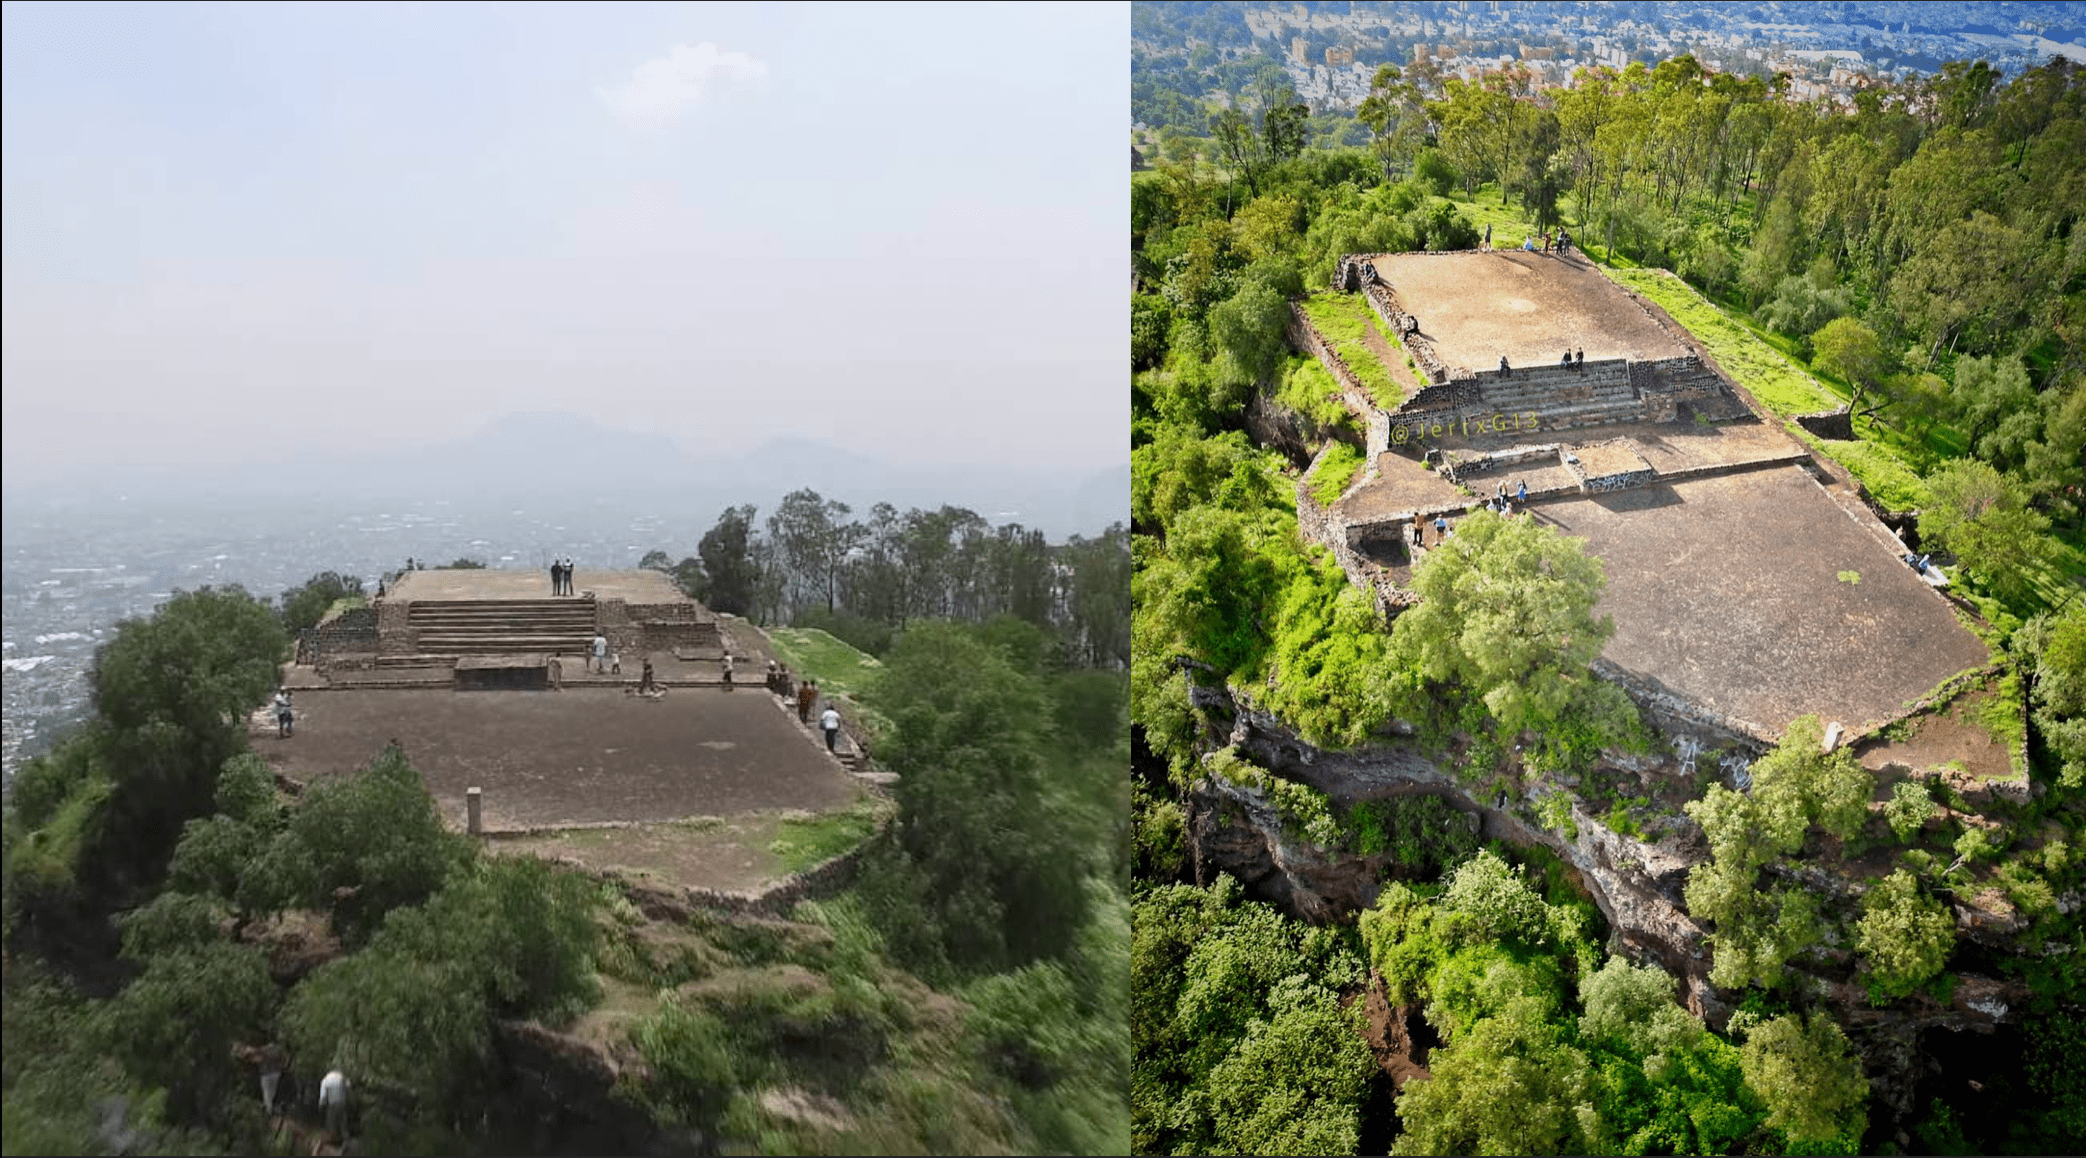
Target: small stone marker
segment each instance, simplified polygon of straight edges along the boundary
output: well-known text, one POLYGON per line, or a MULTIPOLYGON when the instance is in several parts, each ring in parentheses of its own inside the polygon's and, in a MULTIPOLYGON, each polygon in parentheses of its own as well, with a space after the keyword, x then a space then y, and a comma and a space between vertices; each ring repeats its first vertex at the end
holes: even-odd
POLYGON ((1823 741, 1823 752, 1829 754, 1836 749, 1843 734, 1843 726, 1841 722, 1833 721, 1825 730, 1823 741))
POLYGON ((469 787, 466 794, 467 804, 467 830, 473 836, 482 834, 482 789, 478 787, 469 787))

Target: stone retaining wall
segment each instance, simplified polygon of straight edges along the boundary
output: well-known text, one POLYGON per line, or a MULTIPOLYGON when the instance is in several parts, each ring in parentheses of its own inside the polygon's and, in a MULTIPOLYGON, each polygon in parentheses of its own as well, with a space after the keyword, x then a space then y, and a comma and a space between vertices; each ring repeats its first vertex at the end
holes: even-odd
POLYGON ((380 655, 409 655, 418 653, 417 631, 410 623, 410 603, 380 600, 376 603, 380 655))
POLYGON ((1257 444, 1277 448, 1293 465, 1301 467, 1309 462, 1322 433, 1316 429, 1316 424, 1297 412, 1271 399, 1263 393, 1257 392, 1248 399, 1245 414, 1246 430, 1257 444))
MULTIPOLYGON (((861 858, 885 835, 886 829, 880 829, 864 843, 800 873, 794 873, 754 893, 732 892, 695 887, 669 888, 632 881, 615 870, 596 867, 569 856, 545 857, 549 861, 616 888, 649 919, 684 922, 701 910, 715 910, 743 916, 785 917, 798 902, 830 899, 849 886, 859 872, 861 858)), ((502 833, 494 839, 540 834, 530 833, 502 833)))
POLYGON ((1590 476, 1582 479, 1581 490, 1585 493, 1605 493, 1631 489, 1648 485, 1657 477, 1654 470, 1647 468, 1640 470, 1635 470, 1599 476, 1590 476))
POLYGON ((1850 410, 1842 409, 1794 416, 1794 421, 1806 431, 1819 438, 1840 441, 1852 441, 1854 437, 1850 410))
MULTIPOLYGON (((1309 476, 1330 449, 1330 445, 1314 456, 1310 466, 1297 481, 1295 491, 1299 533, 1306 541, 1319 543, 1330 550, 1351 584, 1371 594, 1379 611, 1388 620, 1405 604, 1393 595, 1396 586, 1389 583, 1381 569, 1358 554, 1351 539, 1351 528, 1336 513, 1318 504, 1311 492, 1309 476)), ((1360 534, 1364 540, 1385 534, 1381 527, 1373 526, 1360 534)))
POLYGON ((1778 737, 1774 732, 1752 721, 1716 712, 1667 689, 1655 680, 1629 672, 1603 658, 1597 658, 1588 666, 1597 676, 1619 686, 1669 734, 1708 734, 1716 747, 1738 747, 1756 755, 1774 744, 1778 737))
POLYGON ((1286 334, 1294 347, 1317 358, 1326 368, 1344 392, 1365 403, 1370 403, 1369 393, 1346 362, 1312 324, 1301 303, 1292 301, 1290 305, 1290 317, 1286 327, 1286 334))
POLYGON ((300 633, 300 648, 306 661, 320 667, 351 657, 366 657, 372 659, 379 649, 378 614, 374 607, 348 608, 326 618, 313 628, 300 633))
POLYGON ((1432 343, 1418 327, 1418 322, 1404 307, 1390 283, 1379 280, 1364 287, 1363 294, 1365 300, 1389 328, 1394 333, 1423 376, 1432 384, 1448 383, 1453 376, 1451 368, 1439 358, 1432 343))

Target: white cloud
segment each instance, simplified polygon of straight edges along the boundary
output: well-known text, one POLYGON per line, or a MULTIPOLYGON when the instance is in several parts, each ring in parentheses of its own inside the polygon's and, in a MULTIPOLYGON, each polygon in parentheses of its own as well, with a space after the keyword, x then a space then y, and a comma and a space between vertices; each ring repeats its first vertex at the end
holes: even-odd
POLYGON ((599 92, 600 100, 625 124, 636 128, 661 127, 677 120, 690 109, 721 92, 757 88, 765 83, 769 69, 765 62, 741 52, 723 50, 708 41, 694 46, 676 45, 668 54, 641 62, 623 84, 599 92))

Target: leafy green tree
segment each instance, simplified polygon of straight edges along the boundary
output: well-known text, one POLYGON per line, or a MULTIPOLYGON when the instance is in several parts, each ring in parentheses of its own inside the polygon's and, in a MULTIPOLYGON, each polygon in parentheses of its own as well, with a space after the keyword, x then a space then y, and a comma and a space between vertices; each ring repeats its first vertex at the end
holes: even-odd
POLYGON ((1858 408, 1865 393, 1879 385, 1891 369, 1890 360, 1873 331, 1853 318, 1841 317, 1830 321, 1810 336, 1815 362, 1820 369, 1846 380, 1855 390, 1847 406, 1850 412, 1858 408))
POLYGON ((1885 817, 1893 831, 1901 841, 1910 843, 1938 810, 1925 784, 1912 780, 1902 780, 1893 785, 1891 798, 1885 805, 1885 817))
MULTIPOLYGON (((133 924, 130 949, 151 951, 139 959, 144 971, 113 1000, 107 1011, 109 1038, 128 1070, 145 1083, 168 1090, 174 1103, 192 1120, 216 1125, 236 1071, 225 1064, 232 1045, 262 1027, 278 999, 263 949, 222 939, 212 927, 209 938, 178 947, 158 939, 168 932, 167 910, 161 909, 133 924), (149 926, 154 934, 135 932, 149 926)), ((191 918, 196 914, 184 911, 172 921, 191 918)))
POLYGON ((1281 84, 1264 98, 1262 117, 1262 134, 1266 155, 1271 162, 1277 164, 1293 159, 1301 153, 1308 140, 1309 107, 1285 84, 1281 84))
MULTIPOLYGON (((1779 745, 1750 765, 1753 798, 1782 825, 1785 817, 1801 817, 1801 827, 1814 824, 1844 842, 1854 840, 1868 820, 1868 804, 1874 792, 1874 778, 1845 746, 1828 754, 1823 751, 1823 726, 1816 715, 1806 715, 1790 722, 1779 745)), ((1785 841, 1791 829, 1780 826, 1775 830, 1785 841)), ((1797 851, 1785 843, 1780 847, 1785 853, 1797 851)))
POLYGON ((1766 1124, 1783 1132, 1794 1143, 1817 1143, 1839 1138, 1858 1140, 1866 1126, 1865 1102, 1870 1088, 1858 1058, 1851 1055, 1846 1037, 1828 1015, 1822 1012, 1810 1015, 1784 1014, 1752 1029, 1740 1051, 1746 1082, 1770 1109, 1766 1124))
POLYGON ((702 570, 708 581, 708 606, 713 610, 725 614, 745 616, 753 613, 760 571, 751 550, 756 507, 746 505, 727 508, 701 539, 698 549, 702 570))
POLYGON ((1227 299, 1212 309, 1209 315, 1210 333, 1220 352, 1226 356, 1248 382, 1261 383, 1268 381, 1287 353, 1284 327, 1289 317, 1289 307, 1278 292, 1256 281, 1246 281, 1227 299))
POLYGON ((1724 988, 1777 984, 1787 961, 1814 944, 1821 934, 1816 899, 1805 890, 1784 886, 1759 888, 1760 871, 1781 857, 1800 851, 1810 826, 1817 825, 1845 842, 1855 839, 1868 818, 1867 803, 1873 792, 1873 777, 1843 748, 1828 755, 1822 751, 1822 729, 1816 715, 1793 720, 1777 747, 1751 764, 1752 785, 1749 795, 1712 785, 1703 798, 1683 806, 1709 839, 1713 859, 1692 867, 1684 895, 1690 914, 1715 925, 1711 981, 1724 988))
POLYGON ((1171 884, 1146 891, 1135 903, 1131 944, 1132 1151, 1137 1153, 1280 1152, 1352 1152, 1368 1075, 1374 1064, 1355 1026, 1334 995, 1361 979, 1360 965, 1335 930, 1309 927, 1259 903, 1244 901, 1237 880, 1224 874, 1208 889, 1171 884))
POLYGON ((289 1051, 305 1073, 341 1068, 367 1091, 377 1084, 419 1101, 423 1114, 449 1116, 482 1074, 492 1051, 491 1024, 484 982, 457 961, 424 959, 389 948, 361 952, 322 965, 292 990, 282 1010, 279 1024, 289 1051))
POLYGON ((2041 437, 2024 445, 2021 478, 2041 509, 2047 510, 2055 522, 2068 519, 2073 532, 2086 527, 2086 382, 2076 376, 2069 382, 2058 385, 2044 394, 2045 415, 2041 437))
POLYGON ((1637 1056, 1680 1053, 1695 1047, 1707 1034, 1702 1025, 1674 1002, 1674 979, 1656 965, 1635 966, 1619 956, 1610 958, 1602 968, 1588 976, 1581 990, 1584 1012, 1579 1020, 1580 1037, 1589 1043, 1614 1042, 1637 1056))
POLYGON ((808 487, 788 494, 767 521, 769 536, 776 546, 788 580, 792 608, 822 597, 829 613, 837 609, 840 575, 851 552, 862 544, 867 532, 858 523, 844 521, 851 512, 849 505, 835 500, 825 500, 808 487))
POLYGON ((349 941, 366 942, 391 910, 420 903, 439 889, 468 847, 445 829, 432 798, 400 748, 388 747, 367 769, 351 776, 323 779, 313 784, 242 880, 239 901, 252 911, 267 912, 296 907, 331 912, 336 926, 349 941))
POLYGON ((2021 488, 1982 461, 1966 458, 1947 461, 1926 480, 1934 504, 1920 515, 1920 532, 1956 555, 1962 565, 1994 593, 2011 602, 2032 598, 2032 575, 2054 561, 2055 543, 2048 537, 2049 519, 2027 507, 2021 488))
POLYGON ((1280 980, 1266 998, 1269 1018, 1252 1020, 1236 1048, 1209 1072, 1208 1097, 1220 1150, 1239 1154, 1308 1155, 1354 1153, 1359 1142, 1360 1109, 1373 1060, 1362 1037, 1359 1010, 1343 1008, 1335 993, 1298 975, 1280 980))
POLYGON ((1391 649, 1406 677, 1403 708, 1417 712, 1445 695, 1481 704, 1505 738, 1532 731, 1538 758, 1557 761, 1588 757, 1602 747, 1632 740, 1637 726, 1634 709, 1618 687, 1595 678, 1587 669, 1614 630, 1611 618, 1592 615, 1606 581, 1599 561, 1585 554, 1583 540, 1570 539, 1537 522, 1481 512, 1463 519, 1446 548, 1434 551, 1415 569, 1412 585, 1423 601, 1394 620, 1391 649))
MULTIPOLYGON (((1426 109, 1417 83, 1406 80, 1398 66, 1387 64, 1378 67, 1372 79, 1370 91, 1356 111, 1356 119, 1370 130, 1372 147, 1383 178, 1386 182, 1398 180, 1423 141, 1428 127, 1426 109)), ((1431 157, 1440 170, 1449 169, 1437 151, 1431 157)), ((1450 172, 1448 182, 1436 191, 1444 195, 1455 182, 1450 172)))
POLYGON ((1945 905, 1922 894, 1915 876, 1901 868, 1873 886, 1862 899, 1863 915, 1857 925, 1857 945, 1871 972, 1871 991, 1884 1000, 1904 996, 1941 971, 1954 944, 1954 922, 1945 905))
POLYGON ((1454 916, 1452 926, 1458 938, 1470 942, 1517 941, 1531 946, 1542 943, 1547 929, 1547 905, 1515 870, 1491 851, 1483 851, 1456 870, 1438 903, 1441 909, 1454 916))
POLYGON ((313 576, 302 585, 283 592, 280 601, 284 626, 292 635, 316 625, 338 600, 365 594, 360 577, 345 576, 333 571, 325 571, 313 576))
POLYGON ((871 699, 893 723, 879 755, 881 762, 900 775, 898 827, 884 869, 892 883, 879 900, 894 948, 925 972, 988 972, 1064 954, 1088 910, 1084 884, 1091 851, 1082 826, 1069 823, 1061 790, 1048 781, 1043 753, 1052 736, 1050 707, 1037 681, 1014 670, 1000 654, 951 625, 928 623, 909 628, 887 658, 871 699))
POLYGON ((1949 394, 1957 419, 1977 456, 1995 467, 2007 468, 2017 464, 2021 447, 2036 436, 2041 424, 2038 400, 2025 368, 2018 358, 1966 357, 1957 360, 1949 394))
POLYGON ((600 994, 594 972, 594 951, 598 940, 592 892, 581 877, 533 858, 484 856, 473 859, 422 906, 395 910, 385 922, 377 948, 402 952, 425 961, 450 961, 470 976, 483 979, 490 1009, 499 1016, 538 1017, 554 1022, 583 1010, 600 994))
POLYGON ((1306 219, 1305 206, 1299 198, 1290 194, 1271 194, 1256 199, 1241 208, 1233 220, 1236 245, 1248 259, 1254 261, 1289 255, 1302 240, 1302 226, 1306 219))
POLYGON ((280 618, 266 605, 235 586, 178 593, 148 620, 127 622, 97 656, 90 678, 96 709, 109 726, 106 736, 110 793, 80 865, 97 880, 112 885, 158 879, 186 820, 209 813, 218 771, 230 757, 244 749, 246 718, 277 685, 278 666, 289 644, 280 618))
POLYGON ((1188 429, 1170 423, 1162 428, 1153 442, 1132 451, 1131 514, 1140 530, 1162 534, 1180 513, 1192 507, 1210 505, 1234 509, 1258 507, 1272 502, 1276 496, 1257 455, 1242 431, 1229 431, 1205 438, 1188 429))
POLYGON ((1592 1103, 1594 1092, 1587 1058, 1533 998, 1515 999, 1503 1014, 1478 1021, 1468 1032, 1429 1057, 1430 1078, 1408 1082, 1396 1105, 1404 1130, 1391 1149, 1396 1156, 1464 1153, 1527 1154, 1597 1153, 1603 1148, 1603 1128, 1592 1103))
POLYGON ((1259 177, 1265 163, 1266 144, 1254 130, 1246 115, 1236 108, 1226 108, 1213 115, 1209 123, 1210 135, 1216 143, 1219 155, 1234 174, 1245 177, 1254 196, 1259 196, 1259 177))
POLYGON ((1071 537, 1062 548, 1062 559, 1072 572, 1068 632, 1080 663, 1088 667, 1126 669, 1131 661, 1131 610, 1129 597, 1131 562, 1129 530, 1120 522, 1093 538, 1071 537))
POLYGON ((2032 677, 2030 699, 2033 706, 2033 721, 2058 768, 2058 783, 2068 791, 2086 787, 2086 606, 2072 601, 2059 613, 2045 613, 2030 620, 2014 637, 2014 646, 2032 677))

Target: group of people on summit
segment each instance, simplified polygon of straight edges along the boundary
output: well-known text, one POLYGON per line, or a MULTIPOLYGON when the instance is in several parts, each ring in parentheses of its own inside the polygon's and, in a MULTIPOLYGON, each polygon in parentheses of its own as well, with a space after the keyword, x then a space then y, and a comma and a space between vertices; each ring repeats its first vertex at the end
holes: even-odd
POLYGON ((575 567, 569 558, 551 561, 549 568, 554 596, 569 596, 573 594, 572 579, 575 567))

